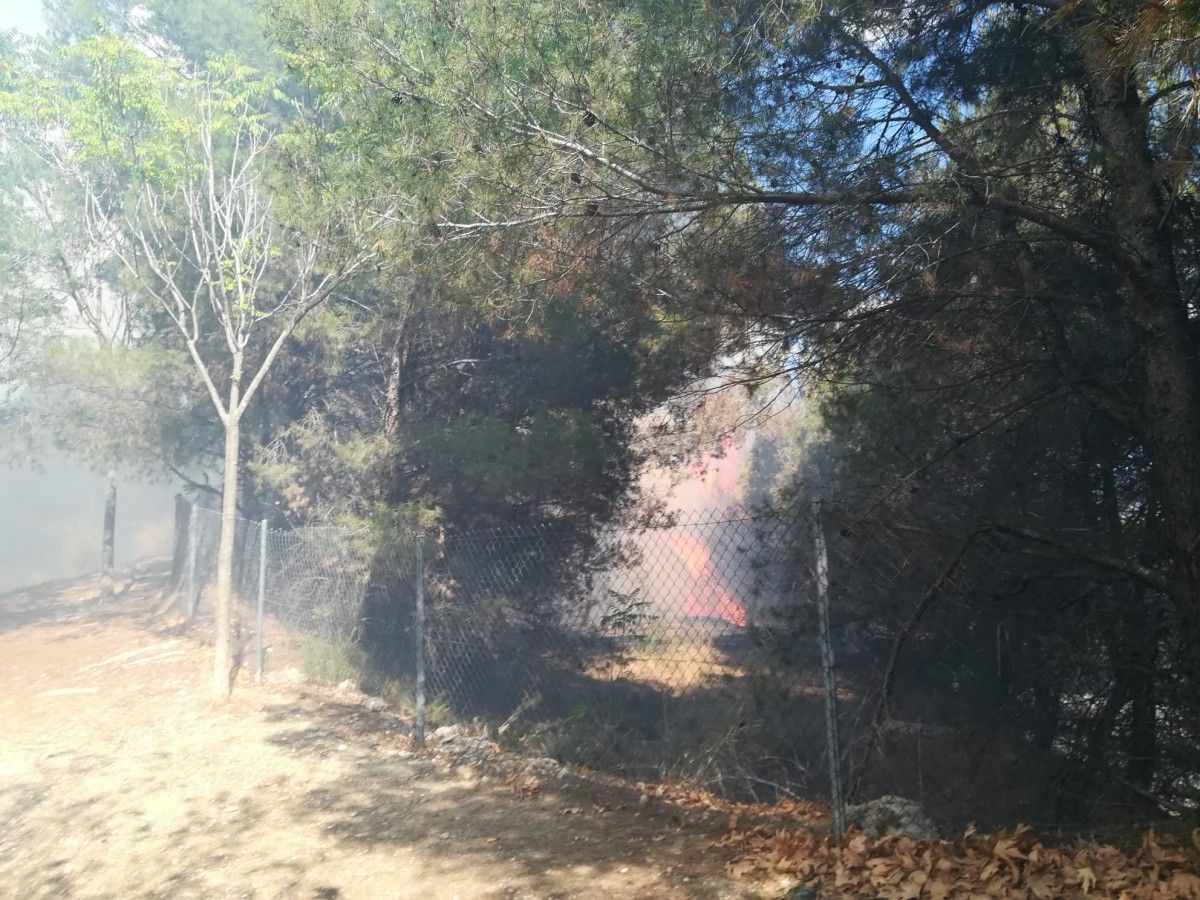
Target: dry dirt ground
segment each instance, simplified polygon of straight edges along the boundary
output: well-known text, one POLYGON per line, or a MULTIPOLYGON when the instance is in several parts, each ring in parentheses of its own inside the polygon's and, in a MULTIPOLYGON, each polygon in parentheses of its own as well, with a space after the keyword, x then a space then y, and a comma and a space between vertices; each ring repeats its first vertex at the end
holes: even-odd
POLYGON ((608 782, 581 777, 534 792, 409 752, 406 723, 323 689, 239 680, 231 703, 216 708, 207 700, 208 652, 194 635, 168 627, 157 611, 162 574, 143 570, 131 575, 119 599, 101 608, 89 580, 58 583, 0 596, 0 897, 325 898, 748 898, 775 889, 735 882, 724 875, 725 853, 708 845, 723 824, 719 816, 662 805, 639 806, 637 795, 608 782))

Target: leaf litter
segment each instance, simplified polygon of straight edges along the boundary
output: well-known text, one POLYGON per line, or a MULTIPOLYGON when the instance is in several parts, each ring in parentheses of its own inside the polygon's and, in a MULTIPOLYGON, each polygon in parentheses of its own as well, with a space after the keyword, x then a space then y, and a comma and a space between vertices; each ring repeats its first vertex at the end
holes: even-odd
POLYGON ((731 874, 743 877, 791 876, 823 898, 879 898, 883 900, 1051 900, 1089 897, 1122 900, 1200 900, 1200 828, 1192 831, 1190 847, 1148 831, 1135 852, 1127 853, 1111 846, 1082 840, 1070 847, 1048 846, 1027 826, 988 835, 969 827, 958 840, 916 839, 904 836, 886 836, 874 841, 861 831, 851 830, 841 843, 813 828, 758 824, 742 826, 738 815, 732 814, 728 833, 714 844, 737 853, 727 866, 731 874))

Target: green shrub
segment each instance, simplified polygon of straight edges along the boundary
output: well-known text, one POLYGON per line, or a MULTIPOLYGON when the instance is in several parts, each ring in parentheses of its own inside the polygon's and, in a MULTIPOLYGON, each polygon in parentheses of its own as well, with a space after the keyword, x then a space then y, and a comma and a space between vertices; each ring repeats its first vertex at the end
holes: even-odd
MULTIPOLYGON (((387 702, 390 708, 408 714, 415 714, 415 695, 412 685, 405 681, 393 678, 388 678, 378 685, 378 695, 387 702)), ((426 723, 428 727, 433 728, 457 721, 449 705, 439 696, 429 696, 426 701, 426 723)))
POLYGON ((366 665, 366 655, 357 642, 348 639, 335 642, 329 642, 316 639, 307 639, 301 646, 301 670, 312 680, 336 684, 346 680, 358 681, 363 675, 366 665))

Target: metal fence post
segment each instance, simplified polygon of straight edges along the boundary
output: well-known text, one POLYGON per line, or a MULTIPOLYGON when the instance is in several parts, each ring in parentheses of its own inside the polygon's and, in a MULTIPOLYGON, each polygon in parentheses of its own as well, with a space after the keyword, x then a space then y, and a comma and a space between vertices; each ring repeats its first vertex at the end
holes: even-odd
POLYGON ((414 649, 415 653, 415 707, 414 740, 417 747, 423 747, 425 740, 426 713, 425 678, 425 607, 424 584, 425 577, 424 564, 424 534, 418 537, 416 550, 415 579, 414 649))
POLYGON ((189 622, 194 619, 197 609, 198 598, 196 584, 196 570, 198 535, 198 525, 197 504, 193 501, 191 505, 188 522, 188 552, 186 576, 187 606, 187 617, 189 622))
POLYGON ((837 713, 836 674, 830 624, 829 593, 829 567, 826 541, 820 518, 821 508, 820 501, 814 501, 812 510, 819 637, 824 688, 827 750, 834 838, 840 840, 844 832, 845 804, 840 773, 841 759, 837 713))
POLYGON ((256 678, 260 683, 264 674, 265 662, 264 629, 264 613, 266 578, 268 524, 265 518, 260 523, 260 544, 256 620, 256 678))

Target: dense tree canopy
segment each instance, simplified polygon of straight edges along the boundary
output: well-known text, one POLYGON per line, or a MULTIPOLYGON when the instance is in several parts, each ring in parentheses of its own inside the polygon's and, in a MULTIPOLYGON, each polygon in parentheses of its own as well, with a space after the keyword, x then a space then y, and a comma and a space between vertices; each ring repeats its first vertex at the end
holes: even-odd
MULTIPOLYGON (((870 517, 919 522, 934 535, 901 551, 923 553, 932 580, 960 532, 978 536, 986 562, 960 561, 971 632, 982 636, 1022 623, 1024 654, 1059 660, 1058 673, 1024 685, 978 676, 1016 708, 1058 710, 1075 647, 1104 660, 1097 703, 1077 722, 1055 726, 1056 712, 1034 722, 1045 747, 1071 727, 1091 733, 1080 753, 1094 761, 1111 734, 1123 735, 1128 778, 1142 787, 1154 781, 1154 683, 1183 703, 1167 672, 1189 671, 1200 682, 1200 382, 1194 340, 1197 287, 1195 16, 1182 7, 1076 2, 707 4, 427 3, 347 0, 336 4, 268 4, 294 70, 327 94, 353 139, 397 179, 418 176, 429 188, 401 205, 407 221, 457 250, 551 248, 554 268, 568 272, 577 260, 644 289, 659 318, 707 322, 731 379, 757 383, 799 377, 823 397, 826 466, 793 469, 799 488, 869 498, 870 517), (1056 656, 1045 631, 1062 627, 1080 636, 1056 656), (1069 596, 1059 625, 1040 613, 1065 589, 1069 596)), ((962 691, 961 669, 943 690, 962 691)), ((987 659, 975 645, 961 659, 987 659)))

